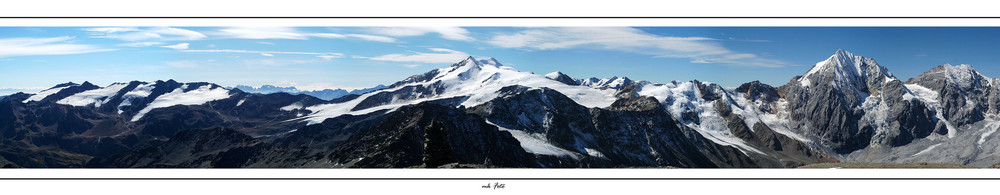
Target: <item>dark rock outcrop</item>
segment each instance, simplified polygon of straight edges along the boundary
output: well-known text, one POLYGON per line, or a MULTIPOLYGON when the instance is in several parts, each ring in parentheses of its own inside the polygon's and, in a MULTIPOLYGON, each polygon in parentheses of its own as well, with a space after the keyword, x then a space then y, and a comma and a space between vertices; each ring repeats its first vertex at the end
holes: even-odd
POLYGON ((273 146, 234 130, 221 128, 211 128, 209 129, 193 129, 181 131, 162 144, 155 146, 134 151, 91 160, 86 166, 91 167, 136 167, 159 168, 186 167, 191 168, 233 168, 244 167, 254 161, 256 157, 274 149, 273 146))

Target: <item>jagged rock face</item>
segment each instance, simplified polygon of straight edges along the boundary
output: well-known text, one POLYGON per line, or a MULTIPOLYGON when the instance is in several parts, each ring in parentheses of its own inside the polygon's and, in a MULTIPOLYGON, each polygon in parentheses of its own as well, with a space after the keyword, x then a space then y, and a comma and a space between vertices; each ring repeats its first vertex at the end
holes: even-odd
POLYGON ((896 145, 908 143, 915 138, 924 137, 933 130, 933 112, 927 109, 924 104, 916 100, 904 100, 905 95, 912 95, 899 80, 872 59, 858 56, 840 50, 825 61, 819 63, 805 75, 794 80, 778 89, 789 104, 786 108, 790 115, 790 119, 793 129, 799 129, 802 134, 819 136, 821 144, 828 146, 838 153, 847 153, 864 148, 871 144, 881 144, 896 145))
POLYGON ((589 109, 579 105, 560 93, 550 89, 532 89, 522 86, 515 85, 502 88, 500 92, 501 96, 493 100, 476 107, 469 108, 470 112, 480 115, 488 121, 506 129, 522 131, 528 134, 536 134, 541 135, 542 139, 555 147, 567 149, 574 153, 573 157, 563 156, 556 157, 538 155, 541 165, 548 167, 602 166, 599 159, 591 159, 580 162, 575 159, 586 153, 584 140, 597 131, 590 123, 589 109))
POLYGON ((589 126, 589 121, 579 119, 589 119, 588 109, 577 104, 567 97, 551 89, 544 89, 529 90, 525 87, 513 86, 502 89, 506 95, 471 109, 480 114, 488 120, 500 126, 510 129, 524 130, 528 132, 545 134, 547 139, 554 140, 559 144, 566 144, 561 146, 571 148, 575 145, 576 139, 582 133, 592 133, 597 131, 589 126))
POLYGON ((625 85, 618 89, 617 90, 615 94, 615 97, 620 98, 630 98, 637 97, 641 96, 637 93, 642 90, 641 89, 644 83, 638 82, 632 82, 625 85))
POLYGON ((995 114, 996 114, 1000 113, 1000 78, 993 78, 991 82, 990 81, 991 87, 988 94, 985 99, 987 101, 988 107, 988 113, 995 114))
POLYGON ((351 136, 351 141, 334 147, 328 155, 329 159, 337 165, 347 167, 432 167, 449 163, 472 164, 482 164, 489 167, 537 167, 534 158, 522 149, 515 138, 509 133, 500 131, 494 126, 487 123, 482 118, 454 108, 433 104, 422 103, 412 106, 405 106, 393 113, 380 124, 369 130, 351 136))
POLYGON ((731 107, 732 103, 729 101, 716 101, 714 105, 719 113, 726 121, 726 125, 735 136, 740 138, 750 145, 769 155, 765 156, 757 157, 757 162, 763 166, 772 167, 796 167, 808 164, 823 162, 829 162, 836 161, 820 150, 815 149, 803 142, 776 132, 769 127, 762 121, 748 121, 733 112, 731 107), (753 123, 752 127, 747 125, 748 122, 753 123))
POLYGON ((927 137, 934 130, 935 122, 935 113, 931 110, 922 102, 915 99, 904 99, 904 95, 909 92, 899 80, 893 80, 883 84, 881 95, 879 100, 887 109, 866 110, 868 114, 862 122, 865 125, 877 130, 874 139, 874 144, 885 144, 893 147, 908 144, 914 139, 927 137), (885 123, 885 119, 888 119, 888 124, 885 123))
POLYGON ((775 88, 769 85, 762 83, 758 81, 752 81, 754 82, 745 83, 736 88, 733 92, 740 94, 744 94, 741 96, 751 102, 752 106, 761 111, 766 113, 770 113, 774 114, 777 110, 774 109, 775 105, 774 105, 780 98, 779 91, 775 88))
POLYGON ((591 109, 594 125, 599 130, 598 135, 603 138, 600 142, 607 148, 611 148, 613 152, 603 152, 615 162, 630 163, 634 166, 642 165, 649 166, 706 167, 757 166, 747 157, 736 158, 729 162, 719 161, 717 156, 741 156, 741 153, 735 154, 731 147, 721 147, 698 137, 697 133, 686 134, 670 116, 656 99, 651 97, 621 98, 606 109, 591 109), (691 139, 687 136, 694 136, 697 138, 691 139))
POLYGON ((753 101, 758 101, 758 100, 770 103, 776 101, 780 98, 777 89, 769 85, 762 83, 759 81, 752 81, 754 82, 745 83, 736 88, 734 92, 744 93, 744 98, 753 101))
POLYGON ((716 84, 707 84, 697 80, 692 81, 696 84, 698 90, 701 95, 700 99, 701 98, 707 101, 713 101, 722 98, 723 94, 725 94, 725 90, 720 86, 716 84))
POLYGON ((942 107, 941 111, 945 119, 958 126, 970 124, 983 120, 986 110, 996 110, 995 108, 997 98, 988 94, 996 94, 995 88, 991 87, 991 81, 983 76, 967 65, 953 66, 947 64, 936 67, 922 74, 907 81, 910 84, 916 84, 938 92, 942 107))
MULTIPOLYGON (((619 99, 607 108, 586 108, 577 104, 562 94, 546 88, 528 90, 523 87, 509 87, 508 93, 480 106, 469 108, 472 112, 482 114, 487 120, 507 129, 542 134, 547 142, 572 154, 576 159, 563 158, 569 165, 576 164, 571 162, 576 161, 582 167, 638 167, 661 166, 692 167, 712 167, 757 166, 753 161, 736 149, 717 145, 702 138, 694 130, 680 128, 656 99, 651 97, 631 97, 619 99)), ((540 158, 541 163, 546 164, 545 158, 540 158)), ((547 156, 540 154, 536 156, 542 157, 547 156)))

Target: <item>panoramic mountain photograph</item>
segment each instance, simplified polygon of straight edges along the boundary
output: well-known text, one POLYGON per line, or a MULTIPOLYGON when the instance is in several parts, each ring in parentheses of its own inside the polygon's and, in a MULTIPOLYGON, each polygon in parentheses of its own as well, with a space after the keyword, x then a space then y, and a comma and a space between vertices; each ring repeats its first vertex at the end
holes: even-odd
POLYGON ((374 26, 370 27, 84 26, 80 27, 0 27, 0 167, 11 168, 840 168, 1000 168, 1000 61, 1000 28, 982 27, 530 27, 374 26))

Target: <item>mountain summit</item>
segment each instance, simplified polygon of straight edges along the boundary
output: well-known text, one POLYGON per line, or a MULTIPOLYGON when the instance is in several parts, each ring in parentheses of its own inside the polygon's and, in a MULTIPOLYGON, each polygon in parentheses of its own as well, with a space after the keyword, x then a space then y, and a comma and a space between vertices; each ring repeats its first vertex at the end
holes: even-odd
POLYGON ((799 84, 803 86, 824 85, 828 84, 846 89, 856 89, 862 92, 868 92, 877 91, 879 86, 884 81, 893 80, 897 79, 884 67, 879 65, 873 58, 866 58, 862 56, 857 56, 844 50, 837 50, 834 54, 827 59, 818 63, 798 79, 799 84))
POLYGON ((818 136, 819 141, 838 153, 849 153, 873 145, 887 144, 893 146, 903 145, 917 138, 926 137, 932 131, 934 124, 933 112, 907 88, 883 66, 878 65, 874 59, 855 55, 843 50, 837 50, 831 57, 818 63, 806 73, 782 87, 783 97, 788 103, 787 111, 791 114, 789 118, 792 129, 797 129, 801 134, 818 136))

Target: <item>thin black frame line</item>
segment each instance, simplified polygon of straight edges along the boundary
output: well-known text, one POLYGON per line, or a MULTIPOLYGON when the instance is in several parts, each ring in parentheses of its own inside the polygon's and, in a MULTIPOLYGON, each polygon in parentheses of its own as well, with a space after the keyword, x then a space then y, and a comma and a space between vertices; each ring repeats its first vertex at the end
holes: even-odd
MULTIPOLYGON (((532 16, 520 17, 501 16, 497 17, 453 17, 449 16, 389 17, 367 17, 291 16, 263 17, 230 16, 222 17, 202 16, 186 17, 168 16, 164 17, 158 16, 133 17, 107 16, 67 17, 63 16, 53 17, 18 17, 0 16, 0 19, 1000 19, 1000 16, 983 17, 979 16, 971 17, 962 16, 954 17, 863 17, 857 17, 674 17, 652 16, 584 17, 573 16, 545 17, 532 16)), ((817 181, 848 180, 969 180, 996 180, 1000 182, 1000 178, 0 178, 0 180, 448 180, 452 181, 465 180, 593 180, 597 181, 604 180, 652 180, 675 181, 690 180, 694 181, 707 180, 749 180, 782 181, 802 180, 817 181)))
POLYGON ((1000 16, 966 16, 944 17, 897 16, 890 16, 886 17, 874 16, 842 17, 832 16, 828 17, 824 16, 796 17, 768 16, 736 17, 692 17, 680 16, 676 17, 668 16, 618 16, 600 17, 578 16, 473 16, 469 17, 455 16, 368 16, 275 16, 271 17, 255 16, 148 16, 81 16, 77 17, 71 16, 56 16, 52 17, 44 16, 0 16, 0 19, 1000 19, 1000 16))
POLYGON ((1000 178, 0 178, 0 181, 56 181, 60 180, 67 181, 78 181, 82 180, 95 181, 161 181, 190 180, 241 181, 264 181, 295 180, 302 181, 306 180, 315 181, 344 181, 348 180, 355 181, 405 181, 422 180, 445 181, 541 181, 545 180, 560 181, 849 181, 904 181, 1000 181, 1000 178))

